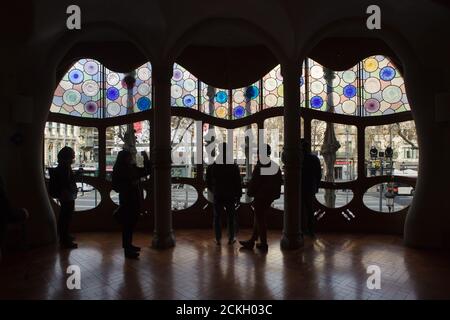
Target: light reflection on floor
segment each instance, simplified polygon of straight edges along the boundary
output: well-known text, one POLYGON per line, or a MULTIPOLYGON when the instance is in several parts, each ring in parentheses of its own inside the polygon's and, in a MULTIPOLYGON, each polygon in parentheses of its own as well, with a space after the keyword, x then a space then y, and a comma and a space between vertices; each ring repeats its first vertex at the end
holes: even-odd
MULTIPOLYGON (((211 230, 178 230, 177 235, 177 246, 173 249, 159 251, 148 248, 151 238, 148 234, 137 234, 135 243, 144 247, 139 261, 124 260, 120 242, 120 233, 86 233, 77 235, 80 248, 72 251, 61 250, 53 246, 7 256, 0 267, 0 299, 29 299, 417 299, 450 298, 449 256, 442 253, 421 251, 404 247, 400 237, 381 235, 320 234, 315 240, 306 239, 304 248, 296 251, 281 251, 279 247, 279 232, 273 231, 269 235, 270 247, 268 253, 242 250, 238 245, 230 246, 223 244, 219 248, 213 243, 211 230), (81 270, 81 290, 68 290, 66 284, 67 277, 66 270, 69 265, 79 265, 81 270), (381 290, 369 290, 366 283, 369 276, 366 268, 371 265, 379 265, 381 272, 381 290)), ((247 229, 240 234, 241 239, 250 234, 247 229)))

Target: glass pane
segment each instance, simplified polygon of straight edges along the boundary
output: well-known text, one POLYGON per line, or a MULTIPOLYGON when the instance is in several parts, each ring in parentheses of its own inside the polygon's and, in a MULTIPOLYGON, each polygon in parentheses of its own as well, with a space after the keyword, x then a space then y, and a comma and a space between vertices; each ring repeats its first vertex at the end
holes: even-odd
POLYGON ((139 167, 143 167, 143 158, 141 154, 142 151, 146 151, 149 156, 150 154, 150 126, 148 121, 144 121, 140 122, 137 122, 133 124, 128 124, 106 128, 106 170, 108 175, 110 175, 117 157, 118 152, 124 149, 130 150, 135 156, 136 163, 139 167))
POLYGON ((175 107, 184 107, 198 109, 198 79, 188 71, 179 64, 174 64, 173 74, 172 78, 171 97, 171 105, 175 107))
POLYGON ((54 97, 50 111, 56 113, 60 113, 75 116, 91 118, 100 118, 118 116, 150 109, 152 105, 151 98, 152 91, 151 72, 151 63, 146 63, 126 76, 126 74, 114 72, 103 67, 98 61, 91 59, 81 59, 74 64, 64 76, 60 82, 54 93, 54 97), (126 82, 130 84, 130 88, 128 91, 126 82))
POLYGON ((193 186, 185 184, 172 184, 172 189, 171 193, 172 199, 172 210, 176 211, 186 209, 190 207, 197 201, 198 195, 197 191, 193 186))
POLYGON ((387 125, 367 127, 365 131, 366 147, 365 153, 366 165, 366 172, 368 176, 390 175, 416 177, 418 176, 419 160, 419 151, 416 130, 414 121, 408 121, 387 125), (391 148, 392 156, 389 155, 389 147, 391 148))
POLYGON ((312 120, 311 125, 311 151, 319 157, 322 165, 322 180, 326 181, 337 182, 356 180, 357 175, 357 128, 354 126, 339 124, 328 123, 318 120, 312 120), (327 168, 326 161, 332 161, 332 157, 328 157, 329 151, 335 150, 335 156, 334 165, 329 166, 333 172, 327 172, 327 168), (327 133, 327 128, 330 133, 327 133))
POLYGON ((408 185, 395 182, 393 183, 385 183, 376 185, 368 189, 366 193, 364 194, 363 201, 366 207, 375 211, 380 212, 396 212, 401 210, 411 205, 414 193, 414 188, 408 185))
POLYGON ((146 63, 134 71, 128 74, 114 72, 106 69, 106 90, 105 94, 106 100, 106 117, 111 117, 124 115, 147 110, 152 107, 151 95, 152 93, 152 86, 151 77, 152 71, 150 63, 146 63), (131 86, 128 88, 127 82, 131 86))
POLYGON ((357 115, 357 84, 358 66, 356 65, 351 69, 344 71, 334 71, 324 68, 323 66, 311 59, 308 59, 309 81, 309 107, 317 110, 333 112, 338 114, 357 115))
POLYGON ((230 106, 230 101, 229 90, 216 88, 205 83, 201 83, 201 94, 202 92, 201 101, 201 111, 212 116, 220 118, 226 119, 230 118, 230 114, 229 110, 230 106))
POLYGON ((260 107, 260 82, 258 81, 252 85, 247 87, 232 90, 232 99, 233 119, 238 119, 255 113, 259 111, 260 107))
POLYGON ((327 197, 326 193, 331 194, 333 194, 331 189, 322 189, 322 187, 316 195, 317 200, 323 205, 327 207, 334 208, 339 208, 343 207, 349 203, 353 198, 353 193, 350 189, 344 190, 334 190, 334 195, 335 199, 334 201, 330 201, 330 203, 327 203, 327 197))
POLYGON ((406 94, 405 86, 403 78, 400 73, 388 58, 384 56, 379 55, 366 58, 362 62, 363 69, 362 74, 362 78, 364 82, 363 87, 363 116, 370 116, 385 115, 410 110, 410 108, 406 94))
POLYGON ((232 144, 232 129, 227 129, 216 126, 206 123, 203 126, 203 161, 205 165, 208 165, 214 163, 216 157, 218 152, 219 152, 218 147, 221 143, 225 143, 232 144))
POLYGON ((280 166, 282 166, 282 162, 281 160, 284 143, 284 122, 283 117, 272 117, 274 118, 269 118, 264 121, 264 142, 270 144, 272 151, 272 157, 271 155, 272 160, 280 166))
POLYGON ((55 91, 50 111, 56 113, 66 114, 73 116, 91 118, 101 118, 101 114, 102 100, 101 83, 103 76, 101 65, 98 61, 91 59, 81 59, 74 64, 62 78, 55 91))
POLYGON ((75 158, 73 166, 74 171, 82 167, 85 175, 97 175, 98 171, 98 131, 96 128, 75 126, 59 123, 47 122, 45 127, 44 136, 44 163, 45 167, 53 167, 57 166, 57 153, 65 146, 71 147, 75 152, 75 158))
MULTIPOLYGON (((269 118, 264 121, 264 142, 270 145, 272 150, 271 159, 276 163, 282 168, 283 164, 281 160, 282 156, 283 149, 284 143, 284 117, 272 117, 274 118, 269 118)), ((284 184, 281 187, 281 196, 272 203, 272 207, 280 210, 284 210, 284 184)))
POLYGON ((327 83, 325 79, 324 69, 323 66, 313 60, 308 58, 308 67, 309 75, 308 79, 309 83, 309 96, 308 107, 316 110, 327 111, 327 83))
POLYGON ((78 189, 78 193, 77 198, 75 201, 75 211, 85 211, 96 208, 101 201, 101 194, 92 186, 83 182, 78 182, 77 185, 78 189))
POLYGON ((263 77, 263 109, 274 107, 280 107, 284 106, 284 99, 283 78, 281 72, 281 66, 277 65, 274 69, 270 71, 267 75, 263 77))
POLYGON ((197 152, 201 152, 202 145, 197 147, 197 135, 199 130, 201 131, 201 123, 200 126, 200 130, 198 127, 198 123, 189 118, 176 117, 172 117, 171 126, 171 137, 172 159, 172 177, 181 177, 194 178, 196 175, 196 158, 197 152))

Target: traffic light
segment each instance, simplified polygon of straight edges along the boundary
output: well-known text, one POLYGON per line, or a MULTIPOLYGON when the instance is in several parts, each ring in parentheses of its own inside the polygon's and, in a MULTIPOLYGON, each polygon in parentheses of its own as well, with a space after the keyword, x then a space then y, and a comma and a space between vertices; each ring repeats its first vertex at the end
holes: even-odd
POLYGON ((373 146, 370 150, 370 155, 372 159, 376 159, 378 155, 378 150, 373 146))

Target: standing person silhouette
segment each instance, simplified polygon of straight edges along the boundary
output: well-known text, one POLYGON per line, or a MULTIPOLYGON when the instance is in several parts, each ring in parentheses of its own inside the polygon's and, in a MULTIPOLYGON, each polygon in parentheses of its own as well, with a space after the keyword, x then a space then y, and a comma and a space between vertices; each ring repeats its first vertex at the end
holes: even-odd
POLYGON ((139 214, 142 208, 143 196, 143 190, 140 181, 141 177, 147 176, 151 171, 150 161, 146 152, 144 151, 141 153, 144 159, 144 168, 137 167, 133 160, 131 152, 127 150, 121 150, 118 154, 113 170, 112 179, 113 190, 119 193, 119 208, 115 211, 115 215, 122 227, 122 244, 126 258, 137 259, 141 248, 134 246, 132 243, 134 229, 137 223, 139 214))
POLYGON ((75 207, 75 200, 77 197, 78 190, 75 179, 76 175, 72 170, 72 164, 74 163, 75 153, 73 149, 66 146, 60 150, 57 156, 58 162, 58 167, 50 169, 50 182, 51 186, 50 189, 56 189, 56 195, 53 190, 54 197, 59 200, 61 207, 58 222, 58 235, 61 246, 65 248, 74 249, 79 246, 74 241, 75 238, 69 234, 70 225, 75 207))
POLYGON ((315 155, 311 153, 311 146, 309 142, 302 138, 301 141, 301 145, 304 155, 301 180, 302 184, 301 192, 302 214, 302 230, 304 234, 314 237, 314 222, 313 199, 319 188, 319 184, 322 177, 321 166, 319 158, 315 155))
POLYGON ((254 210, 254 216, 253 233, 250 240, 240 241, 240 244, 247 249, 253 249, 254 246, 259 236, 260 242, 255 246, 262 251, 268 251, 267 236, 267 229, 266 216, 271 206, 272 202, 280 197, 281 193, 282 177, 280 168, 276 163, 270 160, 271 150, 271 146, 267 144, 264 146, 266 153, 266 159, 262 159, 259 157, 261 154, 259 149, 258 152, 258 161, 252 173, 252 176, 249 184, 247 193, 249 196, 254 198, 253 204, 254 210))
POLYGON ((227 215, 228 237, 229 239, 228 244, 235 244, 235 235, 237 227, 236 216, 236 206, 239 202, 242 192, 241 180, 239 168, 234 162, 230 163, 227 162, 227 143, 223 143, 219 145, 220 153, 213 164, 208 166, 206 174, 206 182, 208 190, 213 194, 214 217, 213 222, 214 227, 216 244, 220 246, 222 233, 221 217, 225 211, 227 215))

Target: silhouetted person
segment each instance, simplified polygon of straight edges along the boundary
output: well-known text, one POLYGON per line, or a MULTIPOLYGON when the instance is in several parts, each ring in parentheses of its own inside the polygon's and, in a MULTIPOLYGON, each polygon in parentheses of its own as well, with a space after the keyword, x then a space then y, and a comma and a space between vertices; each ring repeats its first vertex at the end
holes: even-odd
POLYGON ((245 241, 240 241, 240 244, 245 248, 252 250, 259 236, 260 242, 256 246, 260 249, 265 251, 268 249, 267 238, 267 229, 266 216, 271 207, 272 202, 280 197, 281 192, 282 178, 281 171, 278 165, 274 162, 270 160, 271 150, 270 145, 265 145, 266 151, 266 159, 259 159, 260 151, 258 151, 258 161, 252 173, 251 179, 249 183, 247 195, 254 198, 253 204, 254 210, 254 216, 253 233, 250 239, 245 241))
POLYGON ((24 222, 28 217, 28 213, 26 209, 22 208, 13 208, 10 204, 10 202, 7 196, 4 183, 2 178, 0 176, 0 262, 2 257, 2 250, 6 233, 7 224, 11 223, 24 222))
POLYGON ((140 248, 132 244, 134 229, 137 223, 138 219, 143 203, 143 190, 141 186, 141 178, 150 174, 151 166, 146 152, 141 153, 144 158, 144 168, 137 167, 133 160, 132 153, 126 150, 122 150, 118 154, 113 170, 112 179, 113 190, 119 193, 119 207, 114 214, 122 226, 122 244, 124 251, 125 257, 135 259, 139 257, 140 248))
POLYGON ((222 232, 221 221, 221 217, 225 211, 227 215, 228 237, 229 239, 228 244, 232 244, 235 242, 236 224, 236 206, 239 202, 242 192, 241 181, 239 167, 233 162, 228 164, 226 160, 227 159, 226 150, 226 143, 221 143, 221 152, 212 165, 208 166, 206 174, 206 182, 208 190, 213 194, 214 217, 213 221, 215 233, 216 244, 220 246, 222 232))
POLYGON ((314 222, 313 199, 319 188, 319 184, 322 176, 320 160, 317 156, 311 153, 311 144, 306 140, 301 138, 302 149, 304 153, 304 157, 302 171, 301 201, 302 205, 302 228, 303 233, 314 237, 314 222))
POLYGON ((60 150, 57 156, 58 160, 58 167, 49 169, 50 175, 50 192, 51 196, 59 200, 61 208, 58 220, 58 235, 61 246, 65 248, 77 248, 78 246, 74 241, 75 238, 69 234, 69 230, 75 206, 75 200, 77 197, 78 189, 75 181, 76 176, 71 167, 75 158, 75 153, 73 149, 66 146, 60 150))

